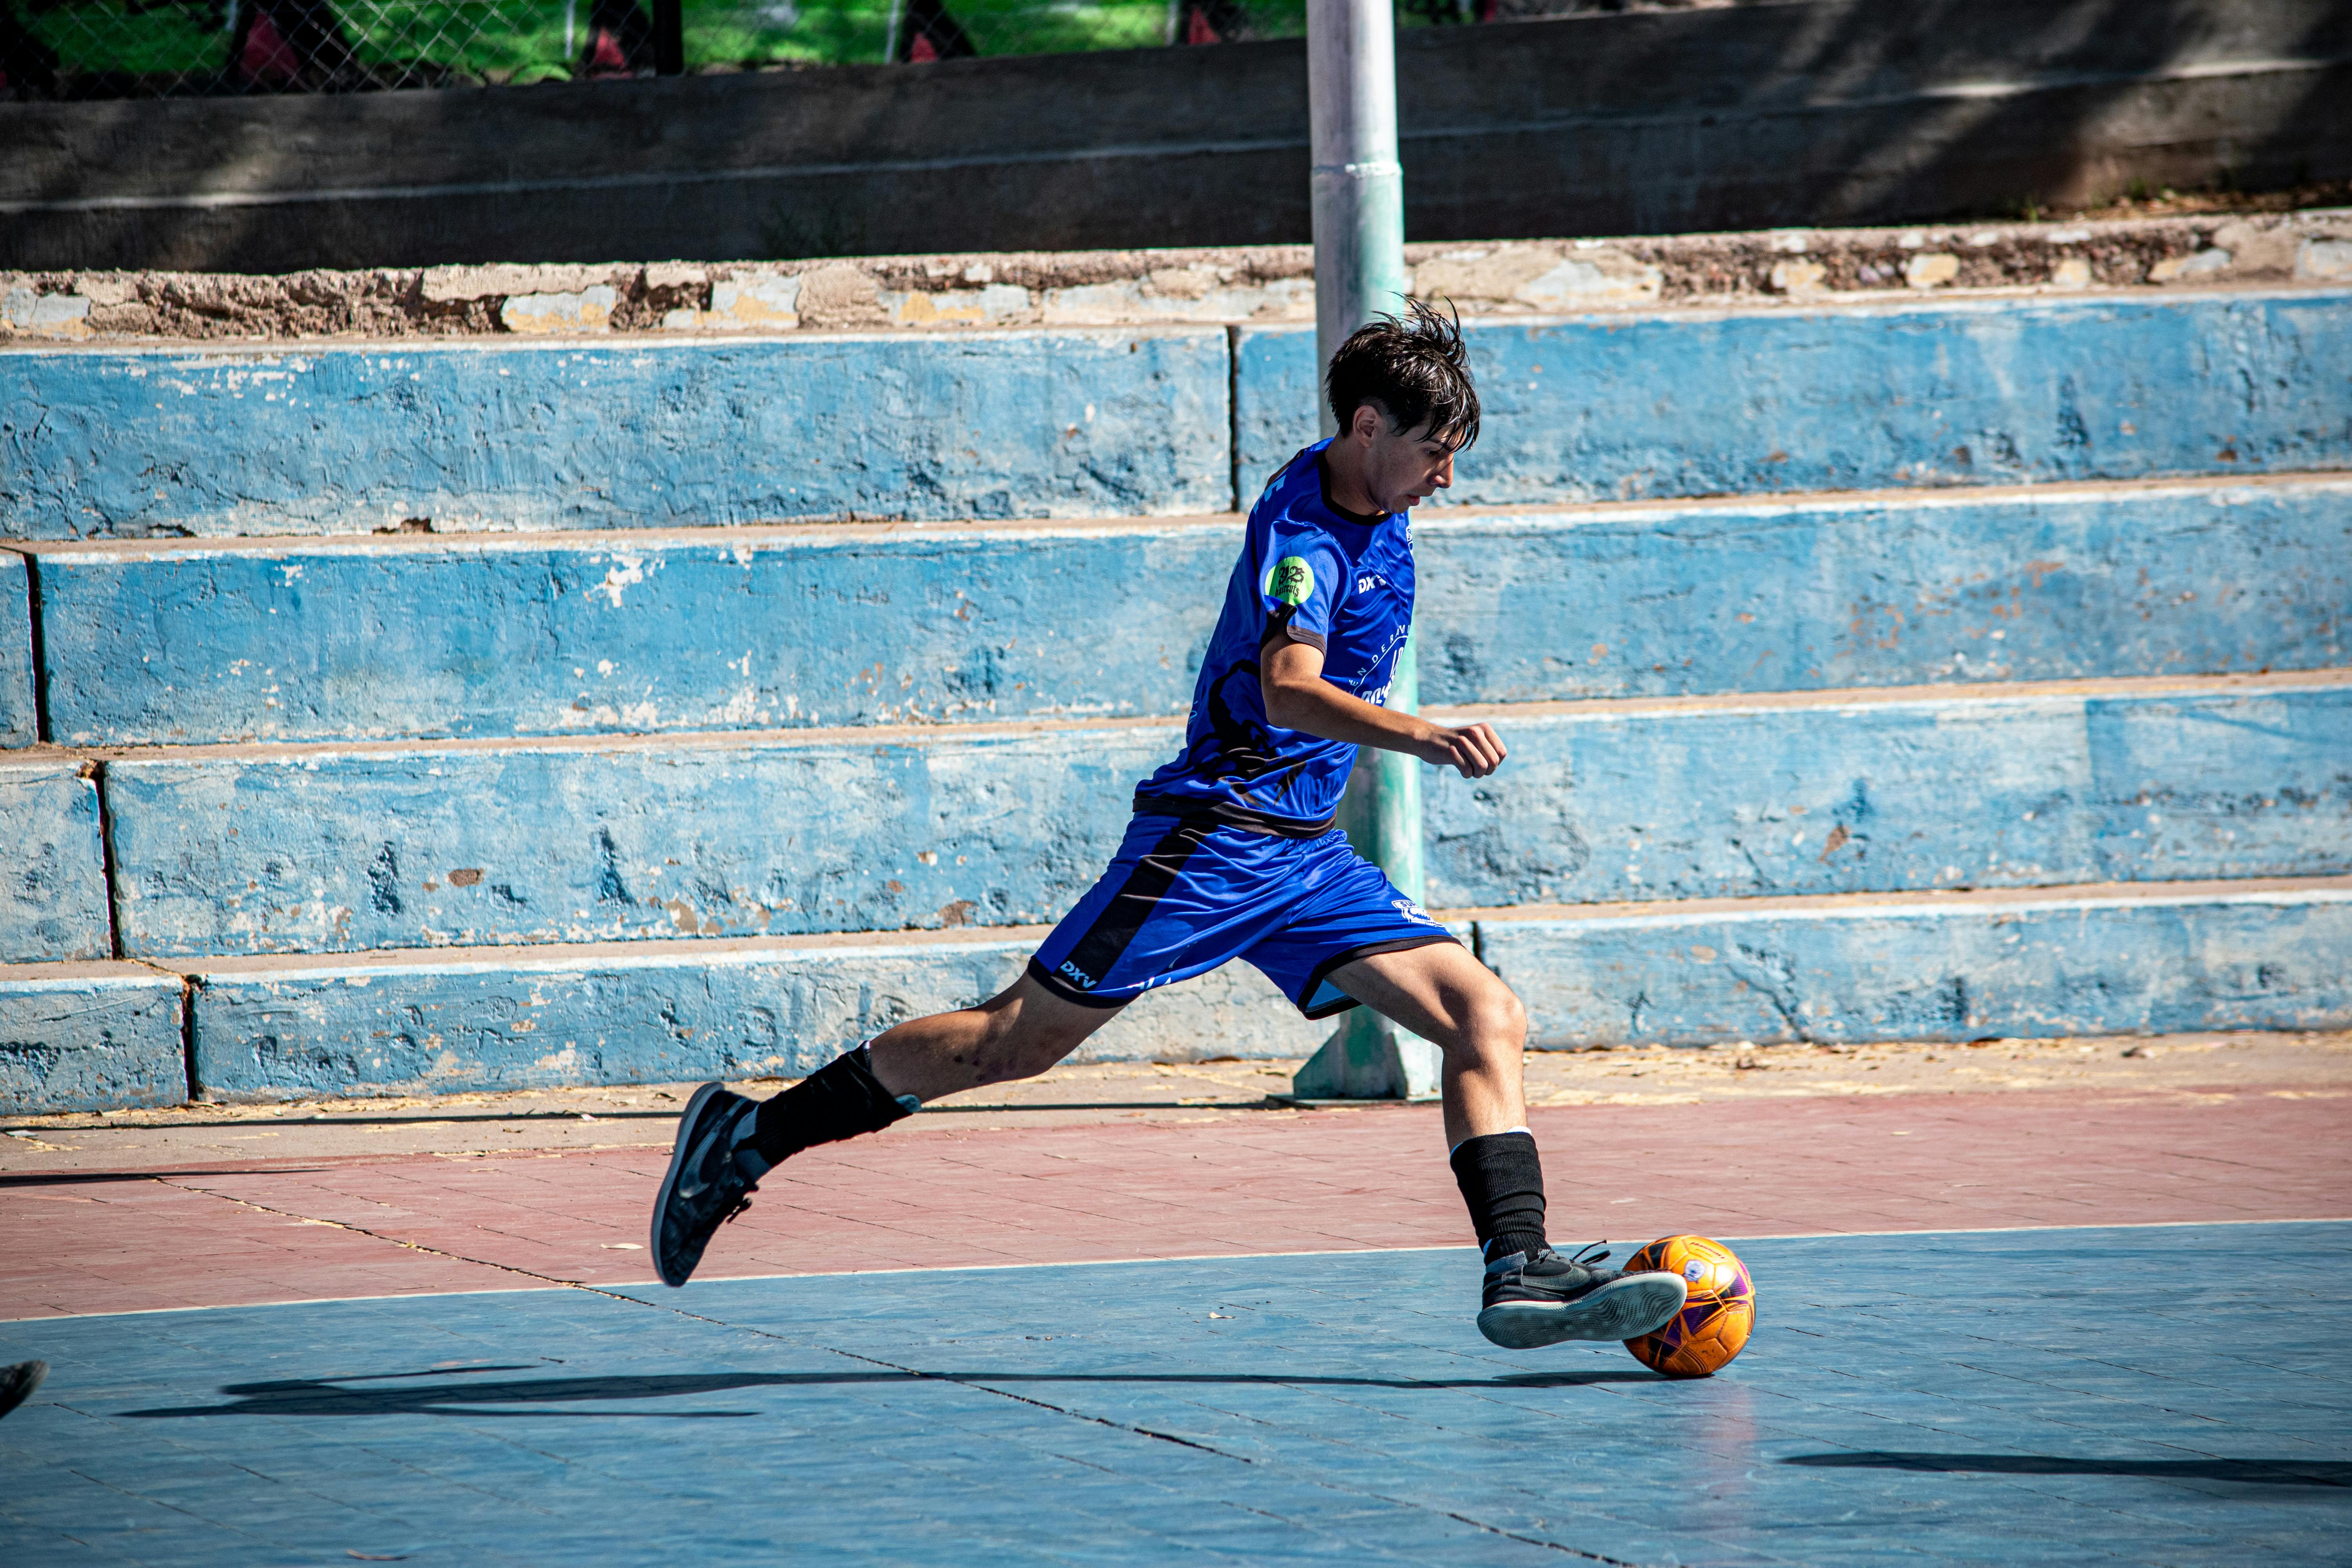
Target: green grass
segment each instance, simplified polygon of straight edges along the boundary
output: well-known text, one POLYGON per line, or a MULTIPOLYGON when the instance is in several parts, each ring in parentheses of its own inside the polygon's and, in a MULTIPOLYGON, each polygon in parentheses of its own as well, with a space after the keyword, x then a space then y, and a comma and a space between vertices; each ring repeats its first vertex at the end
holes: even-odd
MULTIPOLYGON (((562 0, 455 0, 451 3, 362 0, 338 6, 362 59, 373 65, 425 62, 485 80, 562 79, 568 67, 562 0)), ((888 0, 774 0, 763 5, 723 0, 685 0, 684 30, 688 68, 719 63, 874 63, 883 58, 890 13, 888 0)), ((199 5, 134 11, 121 0, 70 0, 69 4, 26 16, 32 29, 57 50, 66 70, 209 79, 223 70, 231 34, 199 5)), ((1156 47, 1166 41, 1166 0, 950 0, 950 8, 985 56, 1156 47)), ((1262 37, 1294 36, 1303 30, 1304 0, 1271 0, 1253 8, 1262 37)), ((572 56, 583 47, 588 0, 578 0, 572 56)))

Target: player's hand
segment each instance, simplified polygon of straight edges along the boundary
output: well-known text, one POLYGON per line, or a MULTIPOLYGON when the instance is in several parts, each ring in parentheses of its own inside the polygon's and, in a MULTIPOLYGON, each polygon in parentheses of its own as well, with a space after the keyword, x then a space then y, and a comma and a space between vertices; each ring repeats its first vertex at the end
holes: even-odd
POLYGON ((1490 725, 1481 722, 1460 728, 1433 727, 1435 731, 1423 753, 1424 760, 1441 766, 1453 765, 1466 778, 1479 778, 1493 773, 1508 755, 1506 747, 1490 725))

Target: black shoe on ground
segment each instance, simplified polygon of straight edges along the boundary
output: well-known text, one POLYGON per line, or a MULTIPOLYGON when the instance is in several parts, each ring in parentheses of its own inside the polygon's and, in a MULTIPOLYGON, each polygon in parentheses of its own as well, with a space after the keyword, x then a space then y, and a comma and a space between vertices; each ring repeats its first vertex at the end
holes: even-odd
POLYGON ((1573 1340, 1598 1341, 1628 1340, 1655 1331, 1674 1318, 1685 1303, 1687 1286, 1681 1276, 1669 1272, 1626 1273, 1599 1267, 1609 1253, 1589 1247, 1570 1259, 1545 1247, 1531 1258, 1520 1251, 1487 1262, 1477 1328, 1490 1342, 1507 1348, 1525 1349, 1573 1340))
POLYGON ((659 1278, 667 1285, 679 1288, 688 1281, 717 1228, 750 1206, 750 1194, 757 1190, 756 1181, 739 1162, 737 1147, 744 1119, 758 1104, 713 1082, 700 1087, 682 1112, 672 1159, 658 1190, 652 1216, 651 1247, 659 1278))
POLYGON ((22 1403, 35 1392, 46 1377, 49 1366, 45 1361, 34 1360, 0 1367, 0 1415, 4 1415, 22 1403))

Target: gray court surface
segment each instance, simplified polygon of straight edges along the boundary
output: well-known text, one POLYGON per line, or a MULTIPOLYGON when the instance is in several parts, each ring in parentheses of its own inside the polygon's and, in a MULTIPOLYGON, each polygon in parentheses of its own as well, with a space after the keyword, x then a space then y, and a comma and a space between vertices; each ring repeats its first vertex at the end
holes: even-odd
POLYGON ((1777 1239, 1738 1244, 1759 1283, 1760 1327, 1742 1359, 1712 1381, 1668 1383, 1611 1344, 1504 1353, 1475 1336, 1474 1255, 1449 1250, 743 1280, 617 1295, 567 1289, 0 1324, 0 1361, 42 1356, 56 1369, 37 1399, 0 1423, 0 1507, 11 1564, 709 1563, 2305 1563, 2352 1560, 2352 1313, 2345 1304, 2352 1223, 1777 1239))

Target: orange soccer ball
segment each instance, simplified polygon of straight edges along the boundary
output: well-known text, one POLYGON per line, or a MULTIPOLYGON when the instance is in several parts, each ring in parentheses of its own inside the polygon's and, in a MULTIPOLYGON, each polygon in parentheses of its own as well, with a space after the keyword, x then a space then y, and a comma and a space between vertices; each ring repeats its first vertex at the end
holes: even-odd
POLYGON ((1754 1286, 1745 1266, 1727 1247, 1701 1236, 1678 1234, 1641 1247, 1626 1264, 1626 1272, 1671 1271, 1685 1278, 1688 1292, 1685 1308, 1674 1320, 1654 1333, 1625 1342, 1630 1352, 1645 1365, 1670 1377, 1708 1376, 1733 1360, 1744 1347, 1755 1322, 1754 1286))

